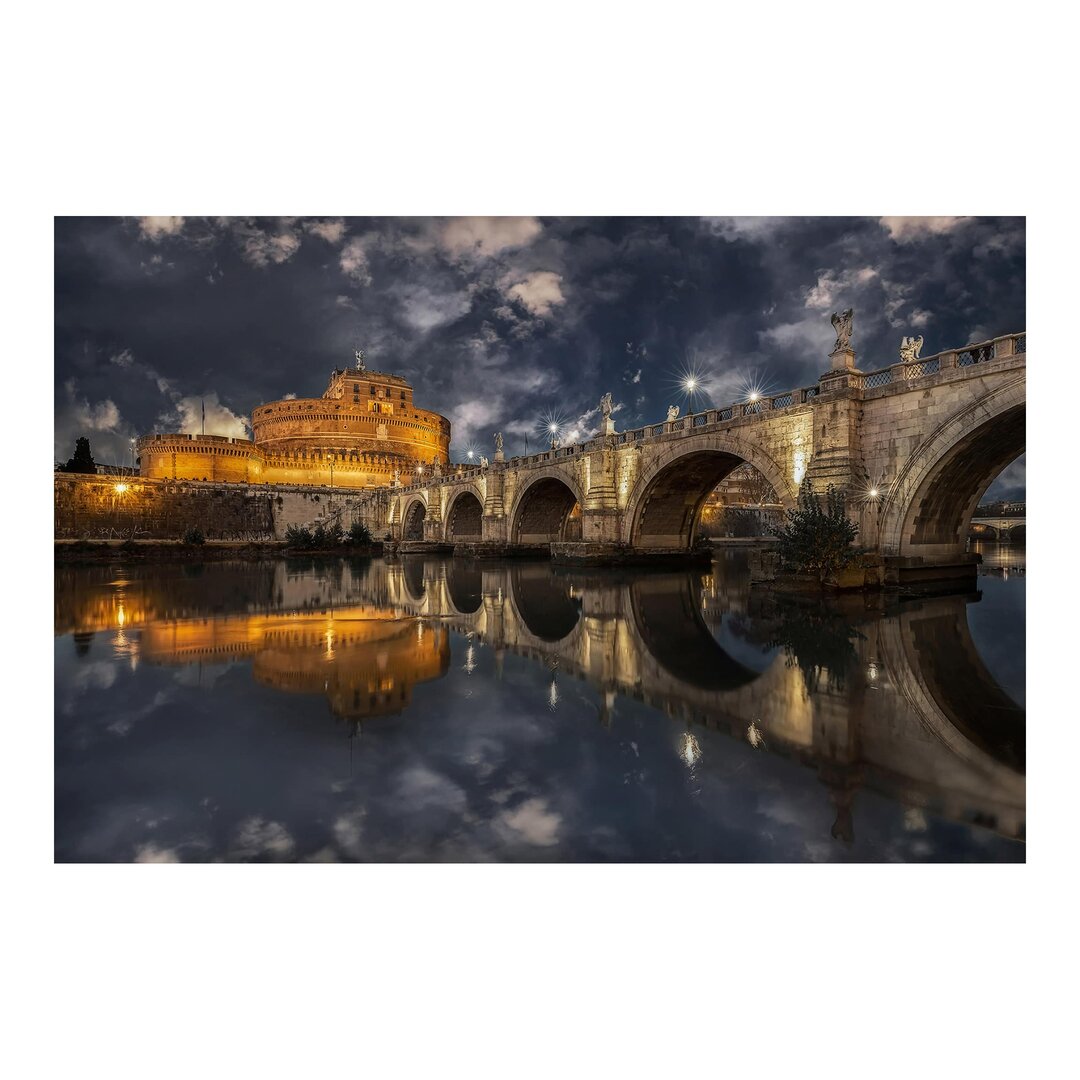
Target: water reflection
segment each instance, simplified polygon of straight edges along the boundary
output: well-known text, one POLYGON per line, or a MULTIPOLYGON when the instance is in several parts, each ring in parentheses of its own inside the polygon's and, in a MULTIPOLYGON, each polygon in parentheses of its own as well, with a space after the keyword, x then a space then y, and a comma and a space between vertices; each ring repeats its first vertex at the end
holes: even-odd
POLYGON ((1026 549, 1023 543, 1005 543, 986 541, 970 541, 969 550, 978 553, 982 560, 979 570, 980 576, 992 575, 1007 579, 1011 576, 1024 575, 1026 570, 1026 549))
MULTIPOLYGON (((416 739, 454 718, 444 735, 468 764, 498 757, 513 796, 478 809, 473 803, 490 778, 479 773, 454 804, 460 834, 420 851, 385 834, 371 850, 336 843, 337 857, 443 857, 502 820, 503 843, 461 857, 524 857, 506 838, 546 837, 556 793, 572 789, 565 764, 595 746, 580 727, 557 739, 560 758, 527 783, 516 777, 527 759, 512 767, 499 736, 522 726, 543 743, 585 706, 603 733, 641 722, 642 706, 679 721, 672 756, 691 776, 686 798, 704 798, 715 783, 733 784, 725 759, 735 752, 753 754, 735 770, 784 767, 787 784, 806 774, 826 785, 830 837, 847 845, 856 842, 855 805, 860 792, 874 793, 899 806, 905 834, 924 818, 979 825, 1008 838, 1024 836, 1024 711, 989 672, 969 629, 968 607, 980 605, 980 593, 886 604, 858 597, 831 608, 752 590, 738 560, 702 572, 637 575, 602 571, 561 572, 544 563, 507 564, 415 557, 397 561, 339 560, 128 569, 61 568, 56 571, 55 622, 58 639, 71 642, 64 670, 70 684, 100 691, 103 711, 111 703, 116 663, 195 672, 181 681, 186 709, 208 711, 224 726, 236 715, 197 695, 227 685, 238 700, 297 724, 299 694, 323 701, 352 734, 373 718, 403 717, 381 731, 376 755, 401 767, 398 785, 419 791, 398 812, 420 830, 431 786, 416 739), (231 674, 246 670, 272 698, 255 698, 231 674), (507 714, 500 700, 519 685, 535 687, 507 714)), ((76 807, 100 796, 69 785, 64 765, 74 746, 97 746, 85 702, 58 707, 58 857, 80 857, 76 807)), ((677 836, 661 849, 634 846, 642 837, 619 834, 625 857, 749 857, 724 851, 682 856, 677 836)), ((635 767, 623 771, 624 785, 647 786, 649 774, 667 767, 641 758, 642 736, 629 740, 635 767)), ((147 693, 143 715, 164 714, 177 691, 174 685, 147 693)), ((181 857, 240 857, 212 843, 181 857)), ((613 857, 569 842, 561 858, 613 857)), ((292 740, 269 723, 246 738, 292 740)), ((303 804, 294 811, 307 827, 319 819, 315 808, 303 804)), ((262 801, 270 776, 249 777, 262 801)))

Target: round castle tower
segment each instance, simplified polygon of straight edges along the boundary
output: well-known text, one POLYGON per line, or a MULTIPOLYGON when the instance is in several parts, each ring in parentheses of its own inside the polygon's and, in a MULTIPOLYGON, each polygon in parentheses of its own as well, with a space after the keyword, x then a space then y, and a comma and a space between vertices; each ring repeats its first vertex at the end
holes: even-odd
POLYGON ((284 399, 257 406, 252 413, 253 441, 209 435, 159 434, 142 436, 137 443, 141 475, 158 478, 276 484, 325 485, 346 488, 368 488, 389 485, 397 472, 405 477, 419 466, 444 465, 449 461, 450 423, 445 417, 414 405, 412 387, 400 376, 367 370, 359 353, 356 370, 335 370, 321 399, 284 399))

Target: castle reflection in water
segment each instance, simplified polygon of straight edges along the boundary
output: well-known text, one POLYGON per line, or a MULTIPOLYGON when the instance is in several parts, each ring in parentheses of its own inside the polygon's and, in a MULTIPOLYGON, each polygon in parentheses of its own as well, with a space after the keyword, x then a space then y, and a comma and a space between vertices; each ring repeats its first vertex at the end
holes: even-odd
MULTIPOLYGON (((408 556, 400 560, 341 560, 130 568, 81 567, 57 569, 55 629, 86 651, 96 635, 107 635, 115 654, 137 664, 188 665, 249 661, 255 680, 280 692, 325 696, 334 715, 353 728, 408 713, 415 686, 445 677, 451 666, 451 635, 462 635, 460 662, 468 672, 476 647, 493 649, 497 671, 507 653, 531 658, 549 669, 548 705, 555 709, 569 679, 583 679, 599 691, 598 722, 610 726, 619 696, 645 702, 684 727, 678 750, 692 768, 700 752, 695 731, 703 725, 816 769, 835 808, 833 836, 850 837, 854 795, 865 786, 899 801, 915 816, 928 812, 1021 839, 1025 832, 1024 711, 992 678, 971 639, 967 609, 979 594, 930 597, 888 603, 859 596, 831 609, 750 589, 745 575, 697 572, 625 574, 614 571, 558 571, 546 563, 496 563, 408 556)), ((1023 550, 999 566, 986 565, 990 573, 1023 571, 1023 550)))

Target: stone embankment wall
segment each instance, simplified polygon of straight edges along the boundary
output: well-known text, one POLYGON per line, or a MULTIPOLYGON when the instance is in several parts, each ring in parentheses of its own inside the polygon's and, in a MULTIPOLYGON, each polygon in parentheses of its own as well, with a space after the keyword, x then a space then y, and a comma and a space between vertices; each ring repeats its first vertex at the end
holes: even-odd
POLYGON ((246 540, 283 539, 289 525, 311 525, 336 518, 346 530, 355 520, 365 521, 375 532, 378 498, 375 494, 345 494, 325 489, 184 481, 134 477, 69 474, 54 475, 54 538, 59 539, 107 539, 111 538, 180 539, 189 528, 199 528, 207 539, 246 540))

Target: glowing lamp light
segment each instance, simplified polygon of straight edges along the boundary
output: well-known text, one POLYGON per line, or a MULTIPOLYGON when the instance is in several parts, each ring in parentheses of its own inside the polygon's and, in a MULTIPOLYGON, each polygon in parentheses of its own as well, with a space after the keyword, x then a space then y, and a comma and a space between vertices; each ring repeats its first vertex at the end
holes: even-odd
POLYGON ((872 500, 878 498, 879 494, 879 490, 875 487, 870 489, 869 496, 872 500))
POLYGON ((558 425, 554 423, 550 423, 548 426, 548 431, 552 434, 557 434, 558 430, 558 425))
POLYGON ((470 450, 467 452, 467 456, 471 461, 474 457, 474 451, 470 450))
POLYGON ((753 403, 759 400, 760 396, 760 392, 754 391, 749 396, 749 402, 753 403))
POLYGON ((689 377, 684 382, 684 389, 689 393, 694 393, 698 387, 698 383, 695 377, 689 377))
POLYGON ((114 491, 118 494, 124 494, 128 489, 128 485, 124 483, 119 483, 114 486, 114 491))

